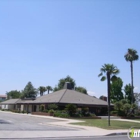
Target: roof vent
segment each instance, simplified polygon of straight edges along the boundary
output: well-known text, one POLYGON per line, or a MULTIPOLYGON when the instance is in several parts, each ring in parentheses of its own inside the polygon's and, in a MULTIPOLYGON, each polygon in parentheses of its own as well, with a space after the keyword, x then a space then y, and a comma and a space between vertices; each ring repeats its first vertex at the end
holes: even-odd
POLYGON ((64 89, 70 89, 71 91, 72 87, 70 82, 69 82, 65 82, 64 89))

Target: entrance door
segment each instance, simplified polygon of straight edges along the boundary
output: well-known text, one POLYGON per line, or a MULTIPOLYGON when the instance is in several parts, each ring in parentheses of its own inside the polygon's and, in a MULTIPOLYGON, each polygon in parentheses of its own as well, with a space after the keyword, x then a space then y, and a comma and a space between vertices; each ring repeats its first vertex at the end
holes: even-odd
POLYGON ((33 112, 36 112, 36 105, 33 105, 33 112))

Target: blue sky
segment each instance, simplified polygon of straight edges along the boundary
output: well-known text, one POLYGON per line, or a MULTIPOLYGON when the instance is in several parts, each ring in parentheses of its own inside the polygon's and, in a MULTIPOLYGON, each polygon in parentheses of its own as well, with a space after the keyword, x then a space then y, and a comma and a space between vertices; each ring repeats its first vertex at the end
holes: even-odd
MULTIPOLYGON (((112 63, 120 69, 120 73, 118 76, 122 78, 124 82, 124 85, 130 83, 130 64, 124 60, 124 55, 129 47, 137 50, 140 55, 140 9, 139 11, 140 1, 124 0, 81 0, 35 0, 4 0, 0 2, 0 62, 1 66, 0 73, 0 86, 1 84, 0 94, 5 94, 6 91, 15 90, 21 90, 24 88, 28 81, 31 81, 35 87, 51 85, 53 87, 57 84, 59 79, 67 76, 68 75, 75 79, 77 86, 83 86, 88 90, 90 94, 98 97, 107 94, 106 82, 100 82, 99 75, 101 66, 105 63, 112 63)), ((134 83, 136 92, 140 92, 140 79, 139 75, 140 69, 140 61, 134 62, 134 83)))

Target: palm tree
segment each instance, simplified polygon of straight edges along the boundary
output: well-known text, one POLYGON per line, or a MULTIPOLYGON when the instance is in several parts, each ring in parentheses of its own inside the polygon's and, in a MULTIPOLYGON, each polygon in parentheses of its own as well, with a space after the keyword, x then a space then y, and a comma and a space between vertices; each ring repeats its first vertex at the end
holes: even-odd
POLYGON ((48 92, 49 95, 49 91, 53 91, 53 88, 51 86, 47 86, 46 89, 48 92))
POLYGON ((38 89, 39 93, 40 91, 40 96, 44 96, 43 95, 46 90, 47 89, 43 86, 40 86, 38 89))
POLYGON ((116 79, 118 77, 114 76, 117 75, 119 73, 119 69, 115 66, 112 64, 104 64, 100 70, 101 72, 98 76, 98 77, 102 76, 101 79, 101 81, 105 81, 107 78, 107 87, 108 91, 107 89, 108 93, 108 126, 110 126, 110 81, 112 81, 116 79), (103 75, 104 73, 105 75, 106 76, 103 75))
POLYGON ((124 55, 125 59, 125 60, 130 62, 131 74, 131 84, 132 88, 131 89, 132 103, 133 105, 134 101, 133 88, 134 88, 133 83, 133 61, 135 61, 139 59, 139 57, 136 50, 132 49, 129 48, 127 53, 124 55))

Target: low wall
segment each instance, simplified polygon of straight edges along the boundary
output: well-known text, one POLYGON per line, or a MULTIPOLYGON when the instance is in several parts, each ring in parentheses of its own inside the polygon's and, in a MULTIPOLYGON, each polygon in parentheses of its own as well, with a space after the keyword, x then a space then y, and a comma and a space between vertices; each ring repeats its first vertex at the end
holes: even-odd
MULTIPOLYGON (((70 119, 77 119, 75 118, 82 119, 101 119, 101 117, 95 116, 91 117, 67 117, 70 119)), ((36 115, 49 116, 54 116, 50 114, 51 113, 39 112, 32 112, 32 115, 36 115)))
POLYGON ((50 113, 40 112, 32 112, 32 115, 39 115, 46 116, 50 116, 50 113))
POLYGON ((93 117, 70 117, 68 118, 74 119, 78 118, 79 119, 101 119, 101 117, 95 117, 97 116, 93 117))

